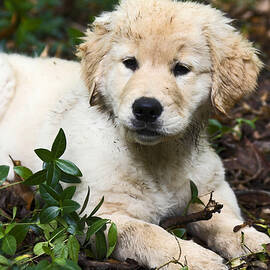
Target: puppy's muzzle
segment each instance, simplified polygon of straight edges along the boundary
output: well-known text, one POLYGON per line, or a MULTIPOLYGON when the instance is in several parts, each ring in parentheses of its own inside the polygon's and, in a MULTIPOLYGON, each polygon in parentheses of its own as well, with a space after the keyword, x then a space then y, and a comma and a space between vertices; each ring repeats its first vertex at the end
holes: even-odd
POLYGON ((154 98, 142 97, 134 101, 132 107, 133 113, 136 119, 136 120, 145 122, 146 123, 152 123, 156 121, 161 115, 163 110, 163 108, 159 101, 154 98))

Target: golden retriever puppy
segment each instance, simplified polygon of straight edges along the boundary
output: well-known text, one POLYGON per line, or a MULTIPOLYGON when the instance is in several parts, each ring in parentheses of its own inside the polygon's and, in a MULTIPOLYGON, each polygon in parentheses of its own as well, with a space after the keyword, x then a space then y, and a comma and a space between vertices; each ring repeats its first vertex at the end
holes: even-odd
MULTIPOLYGON (((262 65, 256 54, 256 50, 230 25, 230 20, 214 8, 196 3, 165 0, 123 0, 113 12, 105 13, 96 19, 91 29, 87 31, 84 42, 79 48, 78 54, 82 60, 81 66, 84 81, 80 77, 80 67, 79 63, 55 59, 34 59, 16 55, 0 54, 0 164, 10 163, 8 155, 21 160, 23 164, 37 170, 41 165, 34 155, 32 149, 49 146, 61 126, 65 130, 70 144, 64 158, 75 161, 83 171, 83 183, 78 185, 77 200, 82 203, 89 185, 92 190, 92 203, 96 204, 104 194, 106 200, 98 214, 113 220, 118 225, 119 235, 114 257, 121 260, 131 258, 151 268, 162 266, 179 255, 179 244, 181 248, 180 262, 186 262, 190 269, 212 270, 227 269, 222 257, 229 258, 242 255, 247 251, 241 244, 241 232, 233 233, 233 227, 243 222, 234 193, 224 179, 224 169, 220 159, 207 141, 203 126, 213 108, 226 113, 237 100, 254 90, 258 73, 262 65), (191 241, 179 240, 157 225, 161 220, 169 216, 182 214, 190 198, 190 179, 197 185, 201 199, 206 203, 209 199, 209 193, 214 191, 214 199, 224 205, 221 214, 217 214, 210 220, 190 224, 190 231, 205 242, 213 251, 206 249, 191 241)), ((269 242, 268 237, 252 228, 244 228, 245 244, 253 251, 262 250, 261 244, 269 242)), ((180 265, 169 263, 164 269, 179 269, 180 265)), ((200 210, 200 205, 191 205, 189 212, 200 210)))

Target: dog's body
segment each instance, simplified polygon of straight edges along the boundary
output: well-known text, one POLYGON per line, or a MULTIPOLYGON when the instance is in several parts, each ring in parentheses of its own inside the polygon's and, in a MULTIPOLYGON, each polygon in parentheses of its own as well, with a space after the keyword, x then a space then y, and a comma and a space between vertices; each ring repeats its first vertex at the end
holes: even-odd
MULTIPOLYGON (((119 259, 132 258, 149 267, 161 266, 179 255, 179 244, 172 235, 156 225, 165 217, 182 214, 190 198, 190 179, 197 185, 202 200, 207 203, 210 192, 214 191, 214 198, 225 206, 221 214, 217 214, 209 221, 198 222, 190 225, 191 231, 224 257, 231 258, 246 253, 241 246, 241 233, 233 233, 233 226, 241 224, 242 220, 234 194, 224 179, 224 171, 221 161, 208 143, 202 128, 212 104, 221 111, 226 111, 238 98, 254 89, 260 62, 250 44, 242 39, 221 13, 207 6, 190 3, 178 3, 167 0, 125 0, 115 12, 105 14, 96 20, 93 31, 88 31, 85 43, 81 44, 82 69, 87 88, 80 78, 80 67, 78 63, 55 59, 32 59, 21 56, 0 54, 0 164, 10 164, 9 155, 35 170, 39 170, 41 165, 32 150, 39 147, 49 147, 59 128, 64 128, 69 143, 65 158, 77 163, 84 174, 83 183, 78 186, 76 197, 81 204, 85 197, 87 186, 92 188, 92 206, 104 195, 105 202, 99 213, 117 222, 119 233, 118 243, 114 256, 119 259), (89 106, 89 89, 91 93, 91 103, 96 106, 89 106)), ((190 241, 179 240, 182 252, 180 261, 184 262, 186 257, 189 269, 226 269, 220 256, 190 241)), ((251 228, 245 228, 245 244, 253 251, 261 249, 260 245, 270 241, 267 236, 251 228)), ((201 209, 199 205, 191 205, 190 212, 201 209)), ((179 265, 169 264, 167 269, 179 269, 179 265)))

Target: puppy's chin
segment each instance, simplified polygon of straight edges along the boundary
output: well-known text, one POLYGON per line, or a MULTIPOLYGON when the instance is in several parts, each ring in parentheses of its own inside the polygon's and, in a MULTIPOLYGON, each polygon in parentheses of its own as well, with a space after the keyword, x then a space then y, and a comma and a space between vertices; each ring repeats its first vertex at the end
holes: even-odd
POLYGON ((135 142, 143 145, 155 145, 161 143, 163 140, 161 135, 157 136, 150 136, 135 134, 134 137, 135 142))

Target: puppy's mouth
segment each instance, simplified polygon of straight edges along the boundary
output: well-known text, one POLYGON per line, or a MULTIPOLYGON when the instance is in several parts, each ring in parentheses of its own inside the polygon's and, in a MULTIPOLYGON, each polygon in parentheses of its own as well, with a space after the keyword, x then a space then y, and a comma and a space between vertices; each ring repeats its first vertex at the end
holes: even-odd
POLYGON ((150 130, 148 129, 143 129, 141 130, 136 130, 136 133, 140 136, 145 136, 150 137, 161 136, 161 134, 159 132, 150 130))
POLYGON ((159 125, 152 123, 147 123, 134 120, 136 121, 132 121, 132 125, 130 126, 129 127, 130 131, 132 131, 134 138, 137 142, 137 143, 146 144, 155 144, 159 142, 164 135, 159 130, 159 125))
POLYGON ((138 143, 147 144, 155 144, 159 142, 162 136, 162 134, 156 131, 148 129, 142 129, 138 130, 134 130, 135 135, 135 139, 138 143))

